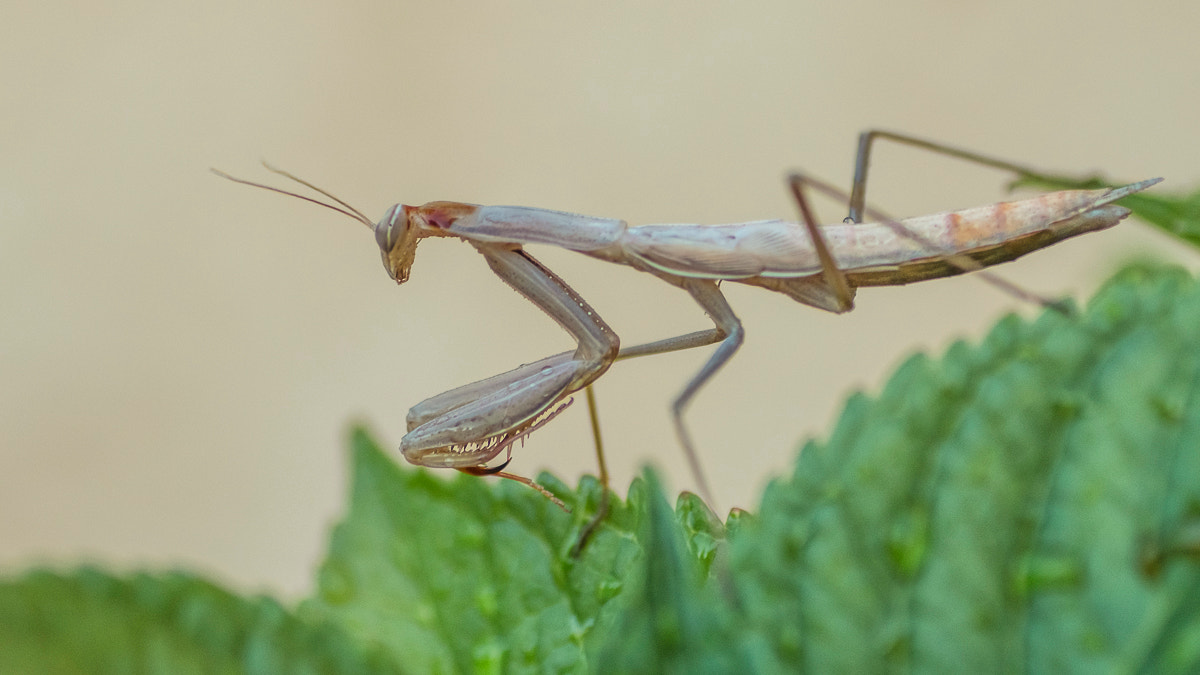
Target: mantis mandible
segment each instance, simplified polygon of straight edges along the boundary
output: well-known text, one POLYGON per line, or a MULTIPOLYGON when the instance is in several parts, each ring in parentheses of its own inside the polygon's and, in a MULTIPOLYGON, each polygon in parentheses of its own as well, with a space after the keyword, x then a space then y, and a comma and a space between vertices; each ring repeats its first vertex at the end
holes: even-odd
MULTIPOLYGON (((394 205, 375 223, 342 200, 282 170, 266 167, 333 200, 337 205, 216 172, 230 180, 295 196, 345 214, 372 228, 387 274, 400 285, 408 279, 418 243, 426 237, 455 237, 475 247, 498 277, 556 321, 577 343, 574 349, 429 398, 410 409, 400 451, 412 464, 513 478, 539 490, 562 506, 554 496, 530 479, 504 472, 514 443, 549 422, 569 404, 571 394, 587 388, 595 422, 589 386, 618 359, 682 350, 717 343, 717 349, 674 399, 671 409, 673 424, 701 494, 711 505, 712 497, 682 415, 697 391, 739 350, 744 330, 718 286, 724 280, 776 291, 804 304, 838 314, 852 309, 857 287, 899 285, 958 274, 1011 260, 1076 235, 1112 227, 1130 213, 1112 202, 1161 181, 1155 178, 1112 189, 1051 192, 1029 199, 896 221, 865 207, 865 185, 871 142, 880 137, 1023 174, 1034 174, 1029 169, 938 144, 888 132, 870 131, 861 136, 849 216, 843 223, 817 227, 802 189, 807 186, 838 195, 836 188, 795 173, 789 181, 802 216, 802 225, 774 219, 725 225, 628 225, 625 221, 536 208, 437 201, 418 206, 394 205), (524 249, 527 244, 551 245, 648 273, 686 291, 714 323, 714 328, 621 349, 619 338, 582 297, 524 249), (487 465, 503 452, 507 458, 496 468, 487 465), (862 223, 864 212, 881 222, 862 223)), ((602 482, 606 474, 595 427, 602 482)))

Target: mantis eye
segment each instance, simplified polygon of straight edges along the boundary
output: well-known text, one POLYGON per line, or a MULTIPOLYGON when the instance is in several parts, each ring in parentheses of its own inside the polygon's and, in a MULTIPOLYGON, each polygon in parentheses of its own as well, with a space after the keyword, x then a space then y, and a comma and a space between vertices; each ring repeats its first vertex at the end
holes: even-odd
POLYGON ((390 277, 400 284, 407 280, 419 235, 410 222, 409 215, 410 207, 398 204, 390 208, 381 220, 373 226, 377 243, 380 249, 383 264, 390 277))
POLYGON ((408 225, 408 221, 404 206, 397 204, 389 209, 380 221, 374 225, 374 230, 376 241, 385 257, 397 243, 403 238, 404 232, 408 225))

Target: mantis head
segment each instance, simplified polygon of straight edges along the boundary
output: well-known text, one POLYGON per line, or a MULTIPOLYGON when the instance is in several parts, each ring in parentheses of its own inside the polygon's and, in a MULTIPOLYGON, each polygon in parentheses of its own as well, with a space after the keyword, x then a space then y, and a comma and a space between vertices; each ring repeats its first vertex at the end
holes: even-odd
POLYGON ((399 283, 407 281, 417 245, 421 238, 428 236, 457 236, 449 230, 459 219, 473 215, 479 209, 476 205, 445 201, 436 201, 417 207, 398 204, 390 208, 379 222, 371 225, 374 229, 376 241, 380 249, 384 266, 392 278, 399 283))
POLYGON ((414 226, 413 217, 414 207, 398 204, 390 208, 379 222, 372 225, 375 235, 376 242, 380 248, 383 265, 389 276, 399 284, 407 281, 415 255, 416 246, 421 236, 421 228, 414 226))

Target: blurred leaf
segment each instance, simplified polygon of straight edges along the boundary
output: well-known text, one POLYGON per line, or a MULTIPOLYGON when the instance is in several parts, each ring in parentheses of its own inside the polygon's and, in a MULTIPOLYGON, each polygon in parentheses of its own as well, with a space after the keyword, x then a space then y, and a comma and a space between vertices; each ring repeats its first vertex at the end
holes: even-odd
POLYGON ((26 674, 229 673, 356 673, 369 674, 401 672, 377 649, 362 649, 332 625, 306 624, 296 619, 271 598, 239 598, 203 580, 180 573, 153 575, 141 574, 122 579, 96 569, 82 569, 68 575, 39 570, 0 585, 0 673, 26 674))
POLYGON ((878 397, 852 396, 828 442, 807 444, 792 475, 768 486, 758 516, 735 512, 724 525, 695 495, 681 495, 672 514, 652 473, 634 483, 577 558, 568 554, 601 497, 598 484, 587 477, 574 492, 549 475, 539 480, 574 509, 567 515, 535 491, 514 483, 463 476, 448 480, 398 466, 360 429, 352 434, 354 477, 350 509, 334 531, 315 595, 292 613, 267 598, 240 599, 202 580, 178 574, 115 577, 90 569, 66 575, 38 571, 0 585, 0 672, 501 672, 875 672, 885 670, 952 671, 1197 672, 1200 668, 1200 285, 1180 270, 1143 266, 1128 269, 1108 283, 1082 314, 1003 319, 980 345, 954 344, 940 361, 917 355, 900 367, 878 397))
POLYGON ((956 343, 940 363, 917 355, 900 367, 877 400, 855 395, 849 402, 828 444, 809 443, 801 453, 794 476, 769 486, 759 515, 733 539, 733 569, 746 622, 773 651, 773 666, 785 671, 868 672, 892 669, 944 672, 1013 671, 1194 672, 1200 665, 1200 574, 1196 565, 1200 510, 1200 288, 1184 272, 1144 267, 1125 270, 1104 288, 1081 317, 1048 312, 1031 324, 1012 317, 1002 320, 978 348, 956 343))
MULTIPOLYGON (((612 498, 609 515, 576 560, 568 554, 599 498, 599 485, 588 477, 574 495, 550 475, 539 479, 575 509, 569 516, 533 490, 504 480, 498 484, 463 475, 447 482, 424 471, 400 470, 361 429, 353 433, 355 473, 351 511, 334 532, 328 557, 321 569, 318 594, 301 608, 304 614, 339 621, 367 644, 381 644, 418 672, 585 672, 590 652, 635 599, 626 591, 639 582, 634 570, 643 556, 644 536, 678 537, 678 525, 643 528, 648 497, 644 483, 634 482, 627 502, 612 498)), ((698 557, 710 564, 722 533, 714 518, 691 528, 698 552, 679 564, 697 567, 698 557)))
MULTIPOLYGON (((629 601, 618 623, 607 634, 598 652, 595 671, 617 673, 730 673, 740 672, 744 659, 738 653, 738 640, 729 606, 716 595, 720 582, 708 587, 703 583, 708 577, 697 563, 697 556, 688 553, 690 546, 705 552, 711 550, 704 544, 710 535, 698 536, 720 527, 705 505, 692 495, 681 496, 682 530, 662 495, 660 484, 653 472, 648 471, 644 480, 648 488, 649 510, 640 536, 647 546, 639 561, 629 601)), ((727 577, 728 569, 718 569, 716 574, 727 577)), ((702 555, 711 564, 714 555, 702 555)))

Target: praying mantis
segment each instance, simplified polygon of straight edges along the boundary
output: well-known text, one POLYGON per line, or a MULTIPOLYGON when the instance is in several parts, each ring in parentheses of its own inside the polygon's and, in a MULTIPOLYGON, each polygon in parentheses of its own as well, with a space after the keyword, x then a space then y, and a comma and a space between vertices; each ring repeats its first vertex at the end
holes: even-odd
POLYGON ((502 280, 559 324, 575 340, 576 348, 431 397, 410 408, 400 450, 411 464, 507 477, 535 488, 562 506, 561 501, 530 479, 505 472, 514 444, 546 424, 570 405, 571 395, 586 388, 603 484, 606 476, 590 386, 617 360, 717 344, 715 351, 671 403, 671 417, 698 488, 710 505, 713 501, 683 414, 694 396, 742 345, 744 329, 720 290, 721 281, 750 285, 781 293, 805 305, 839 314, 851 310, 857 287, 899 285, 980 270, 1077 235, 1112 227, 1130 213, 1112 202, 1161 182, 1155 178, 1117 188, 1052 192, 1028 199, 896 221, 865 206, 865 185, 872 143, 883 138, 1026 175, 1037 175, 1030 169, 939 144, 885 131, 867 131, 860 138, 849 215, 842 223, 817 227, 804 194, 806 186, 837 196, 837 189, 798 173, 788 179, 802 217, 800 224, 770 219, 726 225, 628 225, 625 221, 536 208, 435 201, 420 206, 394 205, 376 222, 333 195, 282 170, 266 168, 328 197, 334 204, 213 171, 233 181, 294 196, 343 213, 372 228, 387 274, 400 285, 408 279, 419 241, 431 237, 457 238, 473 246, 502 280), (555 246, 653 275, 687 292, 714 323, 713 328, 622 349, 617 334, 573 288, 524 249, 529 244, 555 246), (497 467, 488 466, 503 452, 506 459, 497 467), (862 223, 864 214, 880 222, 862 223))

